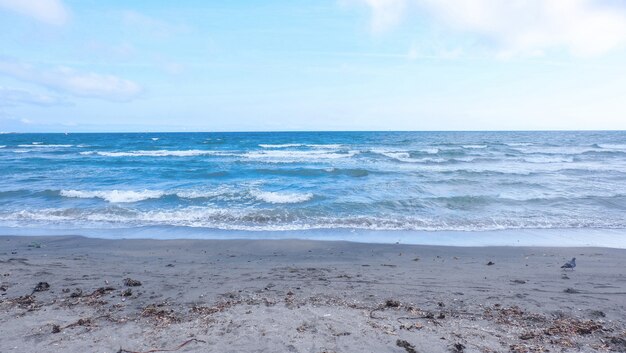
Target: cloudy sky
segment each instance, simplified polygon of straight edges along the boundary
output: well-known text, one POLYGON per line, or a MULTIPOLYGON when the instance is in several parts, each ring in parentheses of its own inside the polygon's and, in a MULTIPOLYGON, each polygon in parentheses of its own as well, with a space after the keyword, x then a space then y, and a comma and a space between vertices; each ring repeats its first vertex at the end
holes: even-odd
POLYGON ((619 0, 405 0, 192 1, 0 0, 0 131, 240 131, 263 130, 439 130, 626 129, 626 2, 619 0))

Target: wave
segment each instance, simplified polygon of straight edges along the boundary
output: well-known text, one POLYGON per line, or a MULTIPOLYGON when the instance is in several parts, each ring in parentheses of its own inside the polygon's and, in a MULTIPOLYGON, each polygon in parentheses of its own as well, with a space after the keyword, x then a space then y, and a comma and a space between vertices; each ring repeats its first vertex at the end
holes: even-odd
POLYGON ((263 148, 272 149, 286 148, 297 147, 308 147, 320 149, 339 149, 344 147, 344 145, 338 144, 313 144, 291 143, 286 143, 284 144, 259 144, 258 146, 263 148))
POLYGON ((486 145, 462 145, 461 147, 465 149, 483 149, 489 147, 486 145))
POLYGON ((439 149, 437 148, 423 148, 425 149, 420 149, 417 151, 431 154, 435 154, 439 153, 439 149))
POLYGON ((194 206, 170 210, 159 210, 141 211, 116 207, 105 209, 92 210, 71 208, 33 210, 23 210, 11 212, 0 212, 1 223, 14 222, 11 226, 37 226, 36 222, 42 222, 49 226, 110 227, 149 226, 172 226, 229 230, 274 231, 325 229, 407 230, 418 231, 480 231, 514 229, 566 229, 589 228, 620 229, 626 228, 626 222, 623 218, 583 217, 577 215, 553 217, 512 218, 505 215, 477 217, 473 219, 436 217, 432 216, 418 217, 414 216, 400 217, 358 215, 305 217, 301 214, 293 213, 287 214, 271 210, 247 209, 230 209, 194 206))
POLYGON ((512 147, 519 147, 530 146, 534 145, 533 143, 523 142, 519 142, 517 143, 505 143, 505 145, 512 147))
POLYGON ((25 148, 68 148, 73 147, 73 145, 67 144, 47 144, 45 145, 41 143, 39 143, 35 144, 33 141, 33 144, 22 144, 18 145, 18 147, 25 148))
POLYGON ((253 151, 242 154, 241 156, 248 159, 255 159, 273 163, 287 163, 294 162, 331 159, 350 158, 358 154, 360 151, 351 151, 343 152, 337 151, 315 150, 302 151, 290 150, 270 150, 268 151, 253 151))
POLYGON ((297 147, 304 146, 303 144, 295 143, 290 143, 288 144, 260 144, 257 146, 264 148, 282 148, 297 147))
POLYGON ((370 171, 366 169, 354 168, 339 168, 334 167, 330 168, 319 169, 311 168, 280 169, 254 169, 255 173, 262 174, 276 175, 309 177, 331 175, 345 175, 353 177, 363 177, 369 175, 370 171))
POLYGON ((311 193, 297 194, 299 193, 281 193, 277 192, 261 191, 256 190, 250 192, 256 199, 267 203, 278 204, 283 204, 300 203, 308 201, 312 199, 314 195, 311 193))
POLYGON ((193 200, 194 199, 217 199, 223 201, 240 202, 252 199, 266 203, 279 204, 286 204, 306 202, 312 199, 314 195, 311 193, 299 193, 277 192, 263 191, 255 189, 249 189, 237 190, 231 187, 224 186, 213 190, 171 190, 167 191, 159 190, 144 190, 140 191, 126 190, 105 190, 93 191, 71 190, 62 190, 58 192, 58 195, 69 198, 81 198, 85 199, 98 198, 111 203, 132 203, 152 199, 157 199, 169 196, 173 196, 183 199, 193 200))
POLYGON ((157 141, 161 138, 155 137, 151 138, 152 141, 157 141))
POLYGON ((574 158, 571 156, 555 156, 551 155, 547 156, 537 155, 539 156, 532 156, 526 157, 522 159, 524 162, 533 163, 570 163, 574 161, 574 158))
POLYGON ((141 201, 149 199, 154 199, 162 197, 166 193, 159 191, 152 191, 148 190, 140 191, 120 190, 102 191, 90 191, 68 190, 61 190, 60 195, 65 197, 74 198, 99 198, 112 203, 129 203, 141 201))
POLYGON ((167 157, 171 156, 178 157, 186 157, 208 155, 227 156, 235 154, 222 151, 206 150, 137 150, 139 151, 119 152, 91 151, 80 152, 81 155, 98 155, 108 157, 167 157))
POLYGON ((0 145, 0 148, 4 148, 7 146, 5 145, 0 145))
POLYGON ((589 146, 530 146, 526 148, 512 148, 520 153, 527 154, 547 154, 552 155, 556 154, 567 155, 577 155, 586 153, 591 152, 597 152, 602 151, 599 147, 589 146))
POLYGON ((622 150, 626 151, 626 144, 597 144, 596 146, 603 149, 616 150, 622 151, 622 150))

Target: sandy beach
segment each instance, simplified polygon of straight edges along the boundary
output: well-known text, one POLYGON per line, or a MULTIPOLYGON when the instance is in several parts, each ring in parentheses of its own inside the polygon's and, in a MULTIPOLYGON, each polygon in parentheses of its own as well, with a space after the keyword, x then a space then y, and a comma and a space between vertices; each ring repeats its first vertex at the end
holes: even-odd
POLYGON ((1 325, 0 352, 260 352, 565 352, 626 351, 626 250, 603 248, 449 247, 392 244, 373 244, 295 240, 107 240, 78 237, 4 237, 0 237, 0 319, 1 325), (575 271, 564 271, 559 267, 573 256, 579 264, 575 271))

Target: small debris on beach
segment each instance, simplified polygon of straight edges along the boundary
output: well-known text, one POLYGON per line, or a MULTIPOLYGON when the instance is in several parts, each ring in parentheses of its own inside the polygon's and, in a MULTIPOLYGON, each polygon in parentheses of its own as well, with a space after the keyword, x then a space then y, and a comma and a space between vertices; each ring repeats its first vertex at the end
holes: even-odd
POLYGON ((83 293, 82 289, 78 288, 76 288, 70 295, 71 298, 77 298, 82 296, 83 294, 83 293))
POLYGON ((49 290, 50 286, 47 282, 39 282, 35 287, 33 290, 34 291, 30 294, 37 292, 41 292, 49 290))
POLYGON ((41 248, 41 244, 37 242, 33 242, 28 245, 27 246, 27 247, 32 248, 41 248))
POLYGON ((385 303, 385 307, 391 307, 396 308, 400 306, 400 302, 396 300, 388 299, 385 303))
POLYGON ((52 327, 52 332, 53 334, 60 333, 61 331, 61 329, 59 325, 55 324, 53 324, 52 327))
POLYGON ((122 297, 127 297, 132 296, 132 289, 128 288, 129 289, 124 290, 121 294, 122 297))
POLYGON ((139 280, 135 280, 130 278, 125 278, 123 282, 124 284, 125 285, 131 287, 141 286, 142 284, 139 280))
POLYGON ((395 342, 397 346, 405 349, 407 353, 417 353, 417 351, 415 349, 414 345, 410 344, 408 341, 399 339, 395 342))
POLYGON ((487 266, 491 266, 496 264, 495 263, 491 261, 490 260, 487 264, 487 266))
POLYGON ((451 351, 451 352, 456 353, 463 353, 466 347, 462 344, 460 343, 456 343, 452 346, 451 351))
POLYGON ((573 288, 568 288, 563 291, 566 293, 573 294, 577 294, 581 293, 580 291, 573 288))

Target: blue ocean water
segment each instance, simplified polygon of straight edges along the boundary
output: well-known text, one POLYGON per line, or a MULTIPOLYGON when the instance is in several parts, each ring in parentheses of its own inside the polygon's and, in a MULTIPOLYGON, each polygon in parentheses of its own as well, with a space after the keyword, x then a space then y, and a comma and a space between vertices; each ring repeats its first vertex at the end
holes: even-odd
POLYGON ((626 229, 626 132, 288 132, 282 133, 127 133, 103 134, 0 134, 0 226, 4 229, 124 229, 140 227, 159 227, 209 230, 276 231, 331 229, 426 231, 479 231, 509 229, 560 229, 569 228, 626 229))

